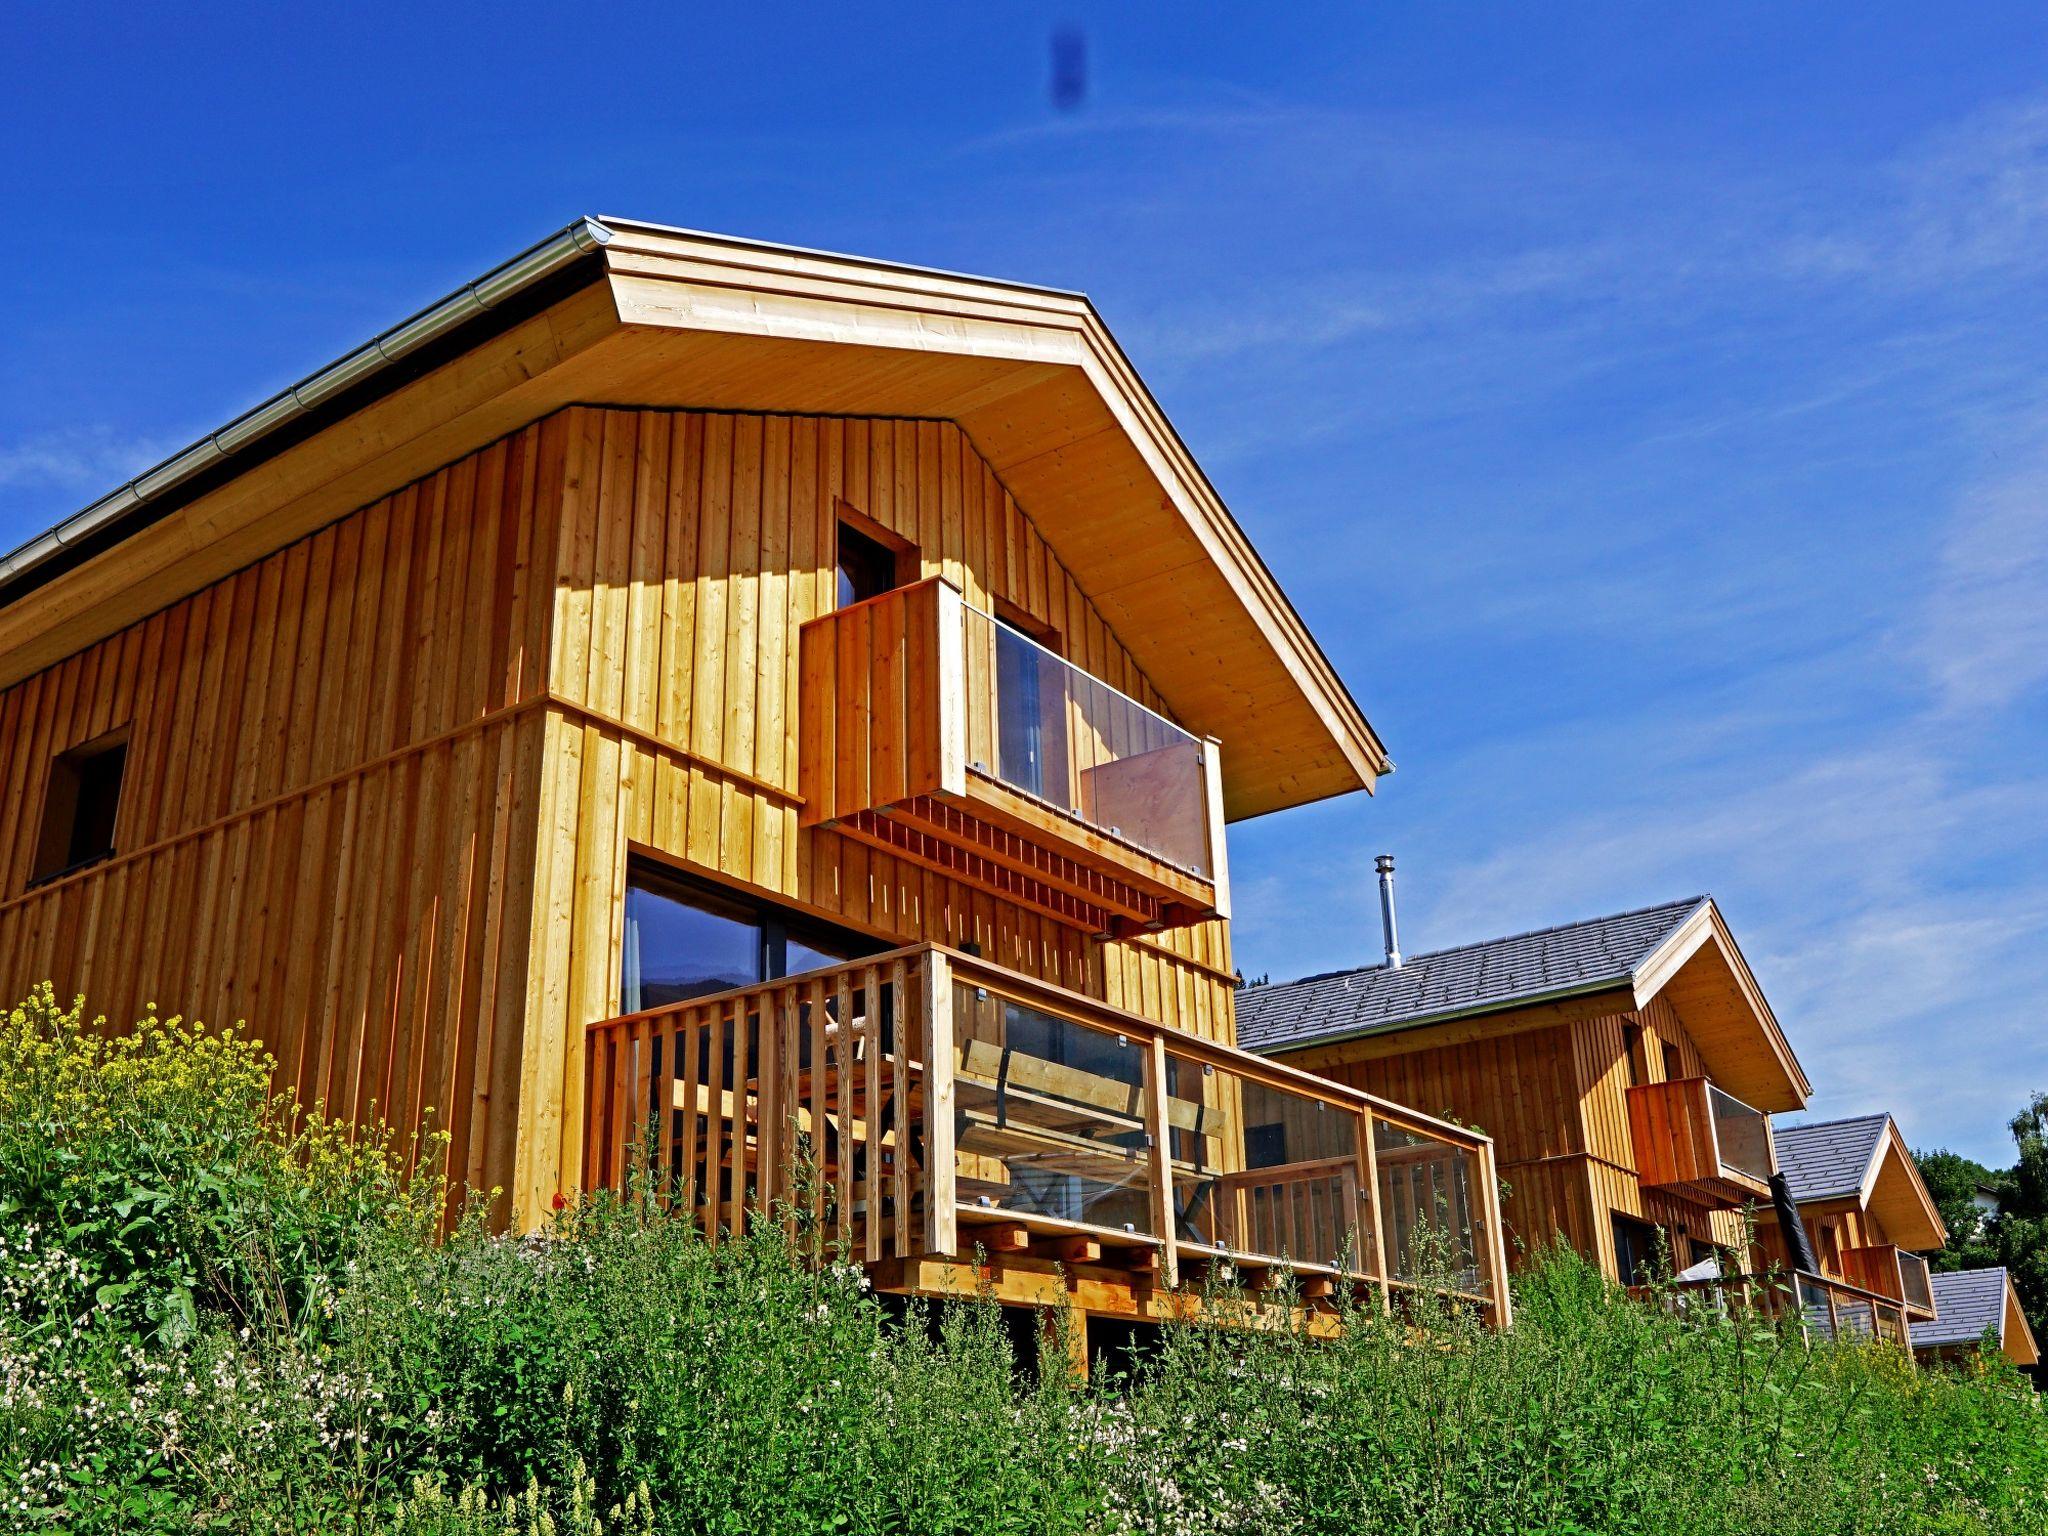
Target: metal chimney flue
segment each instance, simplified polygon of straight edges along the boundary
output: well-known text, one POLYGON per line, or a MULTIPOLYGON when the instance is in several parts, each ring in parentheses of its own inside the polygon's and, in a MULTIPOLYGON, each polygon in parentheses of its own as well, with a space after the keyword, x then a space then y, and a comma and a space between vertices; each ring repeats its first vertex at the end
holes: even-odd
POLYGON ((1398 941, 1394 887, 1394 857, 1390 854, 1376 855, 1375 866, 1378 874, 1386 969, 1399 969, 1403 962, 1398 941))

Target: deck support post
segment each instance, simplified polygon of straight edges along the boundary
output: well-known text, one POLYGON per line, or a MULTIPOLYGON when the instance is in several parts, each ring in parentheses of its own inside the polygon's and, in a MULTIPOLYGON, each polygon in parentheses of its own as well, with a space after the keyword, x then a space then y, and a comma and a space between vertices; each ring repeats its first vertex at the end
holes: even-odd
MULTIPOLYGON (((1497 1215, 1487 1225, 1485 1241, 1491 1272, 1494 1311, 1493 1324, 1498 1330, 1512 1326, 1512 1304, 1507 1272, 1506 1244, 1502 1224, 1497 1215)), ((1478 1148, 1479 1175, 1484 1187, 1478 1193, 1477 1207, 1480 1213, 1499 1212, 1498 1185, 1494 1143, 1489 1139, 1478 1148)))
POLYGON ((1169 1062, 1162 1037, 1155 1035, 1151 1041, 1144 1114, 1151 1155, 1154 1224, 1160 1241, 1161 1274, 1168 1289, 1178 1286, 1178 1258, 1167 1084, 1169 1062))
POLYGON ((1391 1296, 1377 1164, 1377 1150, 1373 1116, 1369 1109, 1356 1116, 1356 1131, 1360 1175, 1369 1214, 1369 1226, 1366 1234, 1370 1243, 1370 1261, 1382 1313, 1391 1312, 1391 1296))
POLYGON ((950 1257, 958 1255, 958 1218, 956 1141, 954 989, 949 958, 935 949, 926 952, 920 963, 923 987, 923 1049, 926 1084, 925 1140, 927 1188, 927 1250, 934 1255, 950 1257))

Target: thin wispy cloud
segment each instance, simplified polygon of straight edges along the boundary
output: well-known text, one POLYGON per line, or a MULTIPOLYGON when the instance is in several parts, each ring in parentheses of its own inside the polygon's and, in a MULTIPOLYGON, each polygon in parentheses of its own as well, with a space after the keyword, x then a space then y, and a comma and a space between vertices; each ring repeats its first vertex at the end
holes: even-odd
POLYGON ((1283 579, 1312 599, 1368 591, 1375 635, 1345 665, 1403 767, 1373 807, 1299 813, 1315 826, 1248 828, 1238 951, 1248 971, 1285 976, 1364 962, 1377 951, 1370 854, 1402 853, 1409 947, 1429 949, 1710 889, 1720 898, 1832 1114, 1890 1108, 1915 1136, 1997 1159, 2015 1096, 2048 1082, 2048 652, 2048 417, 2038 360, 2048 340, 2048 103, 2002 103, 1871 163, 1730 172, 1686 164, 1684 197, 1658 194, 1655 165, 1616 168, 1642 196, 1601 210, 1569 241, 1501 184, 1490 254, 1450 264, 1373 261, 1260 289, 1247 317, 1231 294, 1155 314, 1148 335, 1200 377, 1225 362, 1276 382, 1228 439, 1247 463, 1279 463, 1309 439, 1320 457, 1350 436, 1452 486, 1426 518, 1405 503, 1314 534, 1315 506, 1282 525, 1304 545, 1277 553, 1283 579), (1413 456, 1424 432, 1466 452, 1494 437, 1538 446, 1539 458, 1467 477, 1458 461, 1413 456), (1442 394, 1413 399, 1440 359, 1456 359, 1442 394), (1960 1051, 2000 1073, 1950 1071, 1960 1051))
POLYGON ((69 494, 109 489, 160 460, 174 446, 162 440, 127 435, 105 427, 81 427, 10 439, 0 438, 0 487, 44 488, 69 494))

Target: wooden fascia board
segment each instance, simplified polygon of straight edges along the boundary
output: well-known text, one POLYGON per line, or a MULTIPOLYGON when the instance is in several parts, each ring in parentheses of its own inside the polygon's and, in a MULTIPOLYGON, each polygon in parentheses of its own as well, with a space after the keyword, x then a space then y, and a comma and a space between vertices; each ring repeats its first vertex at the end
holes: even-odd
POLYGON ((1715 903, 1708 898, 1639 965, 1633 979, 1637 1008, 1645 1007, 1701 950, 1712 944, 1736 991, 1756 1025, 1760 1038, 1783 1077, 1786 1087, 1801 1109, 1811 1097, 1812 1086, 1715 903))
POLYGON ((1405 1055, 1429 1049, 1458 1047, 1481 1040, 1558 1027, 1628 1012, 1633 998, 1625 986, 1606 985, 1596 989, 1542 1001, 1512 1004, 1484 1013, 1464 1013, 1444 1020, 1385 1028, 1271 1053, 1274 1057, 1309 1071, 1405 1055))
MULTIPOLYGON (((1091 306, 1080 296, 862 263, 843 270, 830 258, 763 248, 703 248, 694 237, 609 219, 615 236, 604 252, 622 315, 629 323, 931 351, 1078 370, 1086 379, 1107 420, 1140 457, 1165 503, 1171 506, 1343 756, 1360 787, 1368 789, 1392 766, 1383 746, 1309 631, 1091 306)), ((1092 599, 1113 598, 1119 588, 1091 583, 1085 564, 1076 563, 1075 577, 1092 599)), ((1001 455, 975 443, 1001 471, 1001 455)))
POLYGON ((2020 1302, 2009 1271, 2005 1279, 2005 1300, 2002 1348, 2008 1360, 2017 1365, 2031 1366, 2040 1361, 2039 1348, 2020 1302), (2021 1348, 2015 1350, 2016 1341, 2021 1348))

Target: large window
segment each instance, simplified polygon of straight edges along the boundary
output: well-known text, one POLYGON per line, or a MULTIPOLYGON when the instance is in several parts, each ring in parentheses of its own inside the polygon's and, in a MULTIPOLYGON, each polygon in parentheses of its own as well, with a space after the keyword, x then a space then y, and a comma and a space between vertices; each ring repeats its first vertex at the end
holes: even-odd
POLYGON ((650 865, 635 863, 628 871, 622 951, 622 1004, 624 1012, 636 1012, 832 965, 885 947, 866 936, 819 922, 650 865))

